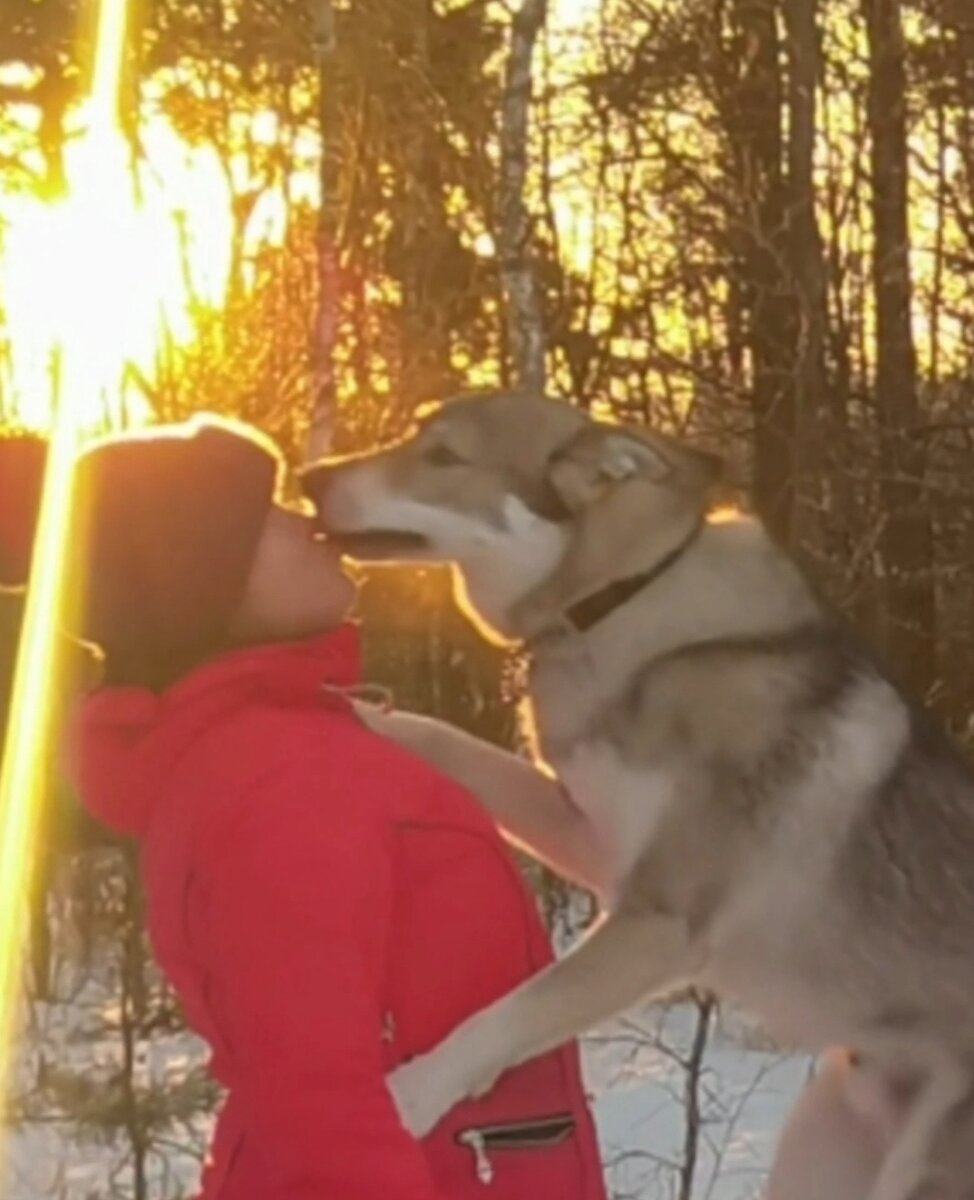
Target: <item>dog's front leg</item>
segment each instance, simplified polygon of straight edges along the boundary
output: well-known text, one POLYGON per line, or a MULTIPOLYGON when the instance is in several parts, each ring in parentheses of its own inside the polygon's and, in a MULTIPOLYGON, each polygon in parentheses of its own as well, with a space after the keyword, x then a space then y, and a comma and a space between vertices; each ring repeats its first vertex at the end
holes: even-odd
POLYGON ((669 915, 624 913, 606 916, 574 951, 521 986, 463 1023, 433 1050, 410 1061, 390 1076, 389 1083, 405 1125, 418 1137, 428 1132, 458 1101, 487 1092, 504 1071, 564 1043, 599 1022, 617 1014, 651 994, 666 990, 687 979, 691 969, 690 944, 685 921, 669 915))

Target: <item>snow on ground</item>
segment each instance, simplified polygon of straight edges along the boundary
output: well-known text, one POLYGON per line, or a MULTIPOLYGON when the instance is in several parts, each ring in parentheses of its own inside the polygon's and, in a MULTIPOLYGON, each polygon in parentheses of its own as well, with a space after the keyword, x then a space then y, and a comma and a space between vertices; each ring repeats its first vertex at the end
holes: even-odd
MULTIPOLYGON (((809 1060, 782 1055, 767 1047, 741 1019, 726 1013, 706 1025, 706 1038, 700 1039, 699 1009, 690 1003, 648 1008, 604 1026, 583 1041, 583 1060, 613 1200, 671 1200, 678 1195, 689 1143, 694 1159, 692 1200, 749 1200, 759 1194, 786 1111, 809 1074, 809 1060), (696 1050, 704 1049, 691 1098, 688 1068, 696 1050)), ((121 1126, 129 1099, 118 1086, 124 1051, 119 1032, 118 996, 123 992, 114 956, 103 956, 96 967, 76 967, 70 954, 60 961, 53 991, 58 1001, 27 1004, 17 1082, 23 1099, 9 1142, 7 1187, 0 1186, 2 1200, 132 1200, 131 1140, 121 1126)), ((211 1128, 211 1085, 205 1080, 205 1047, 188 1033, 161 1029, 133 1046, 132 1085, 150 1105, 157 1136, 145 1159, 150 1200, 181 1200, 194 1196, 211 1128)), ((562 953, 574 942, 593 916, 590 902, 573 894, 555 912, 554 941, 562 953)))
MULTIPOLYGON (((593 1100, 613 1200, 671 1200, 676 1194, 687 1129, 686 1070, 696 1028, 697 1010, 689 1004, 665 1009, 651 1009, 608 1026, 586 1039, 584 1050, 586 1080, 593 1100)), ((746 1046, 751 1035, 725 1019, 711 1031, 699 1078, 699 1139, 693 1191, 694 1200, 747 1200, 759 1193, 775 1138, 788 1107, 808 1073, 808 1061, 746 1046)), ((83 1143, 72 1139, 66 1124, 39 1113, 13 1134, 6 1200, 103 1200, 129 1198, 129 1164, 107 1133, 91 1133, 83 1143)), ((205 1118, 174 1124, 165 1144, 150 1154, 151 1200, 173 1200, 192 1195, 208 1131, 205 1118)), ((139 1069, 155 1081, 177 1089, 203 1061, 202 1048, 188 1035, 154 1038, 143 1055, 139 1069)), ((54 1063, 66 1063, 75 1054, 75 1039, 62 1027, 47 1027, 42 1038, 54 1063)), ((100 1063, 90 1062, 90 1081, 97 1087, 100 1063)))
MULTIPOLYGON (((592 1096, 610 1191, 615 1200, 668 1200, 678 1194, 679 1173, 686 1156, 688 1073, 684 1065, 690 1057, 698 1013, 690 1004, 665 1009, 651 1009, 611 1024, 585 1040, 584 1048, 585 1076, 592 1096)), ((748 1031, 724 1020, 711 1032, 698 1079, 699 1130, 692 1194, 695 1200, 746 1200, 759 1194, 770 1163, 775 1142, 791 1103, 809 1075, 809 1059, 747 1047, 748 1031)))

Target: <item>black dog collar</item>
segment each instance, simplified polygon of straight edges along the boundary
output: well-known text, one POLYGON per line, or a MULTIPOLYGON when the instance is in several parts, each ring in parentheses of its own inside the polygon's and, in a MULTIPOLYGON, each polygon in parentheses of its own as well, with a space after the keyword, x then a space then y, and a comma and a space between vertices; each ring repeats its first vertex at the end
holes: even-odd
POLYGON ((687 537, 648 570, 642 573, 611 582, 603 588, 577 602, 566 611, 566 618, 576 631, 585 632, 601 622, 638 593, 654 582, 678 561, 697 538, 704 527, 705 522, 702 518, 693 527, 687 537))

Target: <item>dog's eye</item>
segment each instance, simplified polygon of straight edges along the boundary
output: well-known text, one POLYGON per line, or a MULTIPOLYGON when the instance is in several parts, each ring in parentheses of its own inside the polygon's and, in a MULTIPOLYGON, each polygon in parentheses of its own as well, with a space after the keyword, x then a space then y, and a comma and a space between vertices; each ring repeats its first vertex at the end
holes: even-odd
POLYGON ((448 446, 442 443, 435 443, 427 449, 424 455, 425 459, 433 465, 442 466, 457 465, 465 460, 448 446))

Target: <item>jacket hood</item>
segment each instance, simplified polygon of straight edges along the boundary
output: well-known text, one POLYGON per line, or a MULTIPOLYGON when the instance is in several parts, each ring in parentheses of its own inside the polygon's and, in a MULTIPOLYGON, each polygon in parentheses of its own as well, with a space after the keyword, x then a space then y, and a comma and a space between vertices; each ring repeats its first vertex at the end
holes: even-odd
POLYGON ((357 627, 351 624, 308 642, 250 648, 229 653, 202 666, 161 694, 134 687, 107 687, 86 696, 70 720, 66 738, 67 774, 85 807, 94 818, 118 834, 139 838, 148 830, 158 799, 183 753, 195 739, 234 712, 255 703, 307 707, 321 702, 323 687, 352 687, 360 680, 360 641, 357 627))

